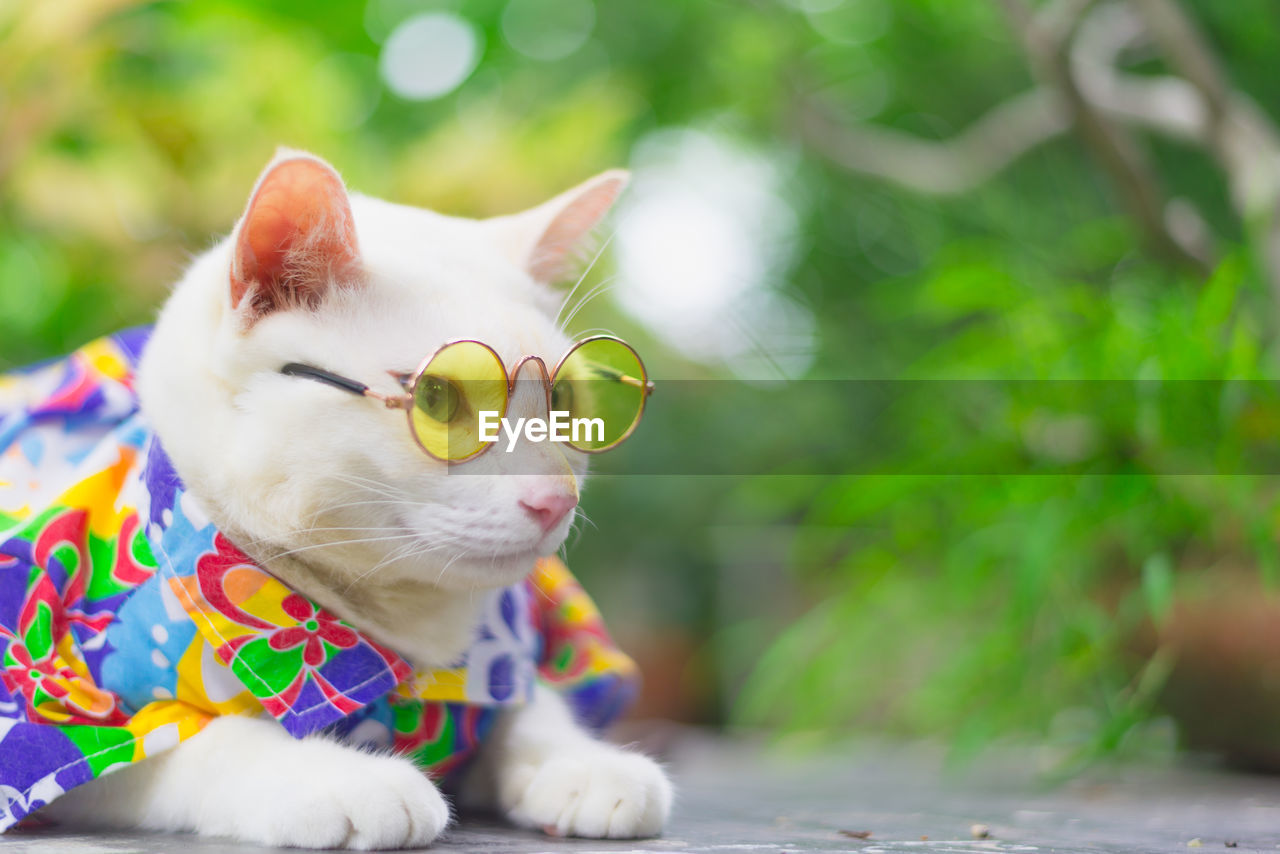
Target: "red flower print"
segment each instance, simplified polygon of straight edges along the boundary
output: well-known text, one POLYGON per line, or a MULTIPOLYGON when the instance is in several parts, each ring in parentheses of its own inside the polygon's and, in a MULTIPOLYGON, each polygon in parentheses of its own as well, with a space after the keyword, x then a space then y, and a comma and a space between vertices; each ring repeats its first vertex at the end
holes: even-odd
POLYGON ((12 642, 7 649, 8 657, 12 662, 6 662, 3 678, 6 687, 11 693, 20 694, 30 702, 30 711, 34 712, 36 692, 42 687, 41 683, 47 677, 54 677, 61 675, 49 659, 35 660, 24 646, 17 642, 12 642))
POLYGON ((10 642, 4 656, 4 669, 0 677, 8 691, 27 701, 27 720, 38 722, 42 719, 60 723, 119 724, 128 718, 119 708, 115 695, 96 686, 91 679, 78 673, 55 653, 37 660, 20 641, 10 642))
POLYGON ((354 646, 358 643, 358 636, 353 630, 341 624, 336 616, 323 609, 316 609, 305 597, 292 593, 282 601, 283 610, 291 617, 298 621, 300 625, 278 629, 271 633, 268 643, 273 650, 284 651, 304 644, 303 661, 310 667, 317 667, 325 661, 323 641, 344 650, 354 646))
POLYGON ((227 577, 235 570, 245 569, 265 575, 249 558, 233 545, 220 531, 215 537, 215 552, 204 553, 197 561, 197 575, 200 592, 208 604, 220 614, 241 626, 265 630, 275 628, 272 624, 241 609, 237 603, 244 597, 233 597, 226 587, 227 577))

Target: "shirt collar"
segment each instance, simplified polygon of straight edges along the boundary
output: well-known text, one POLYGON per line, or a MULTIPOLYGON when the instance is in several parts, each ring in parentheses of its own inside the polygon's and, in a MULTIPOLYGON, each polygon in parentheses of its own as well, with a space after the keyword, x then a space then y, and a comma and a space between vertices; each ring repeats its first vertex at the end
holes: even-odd
POLYGON ((325 727, 393 691, 398 698, 492 704, 523 702, 532 690, 539 644, 533 621, 527 585, 523 583, 492 593, 467 654, 454 668, 417 672, 401 657, 259 567, 220 532, 181 481, 156 437, 152 436, 141 472, 139 511, 163 578, 216 655, 287 730, 298 737, 325 727))

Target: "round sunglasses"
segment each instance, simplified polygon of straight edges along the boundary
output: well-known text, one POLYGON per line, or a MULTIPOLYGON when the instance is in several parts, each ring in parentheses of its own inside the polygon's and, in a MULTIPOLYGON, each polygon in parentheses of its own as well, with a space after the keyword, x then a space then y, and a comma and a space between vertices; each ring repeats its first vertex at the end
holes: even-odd
POLYGON ((614 448, 632 434, 654 387, 637 352, 628 344, 611 336, 592 336, 575 342, 549 373, 541 357, 524 355, 509 372, 495 350, 485 343, 468 339, 451 341, 441 346, 412 373, 390 372, 406 391, 400 395, 385 395, 360 382, 311 365, 290 362, 281 368, 281 373, 320 381, 346 391, 382 401, 387 408, 406 410, 411 435, 422 450, 439 461, 456 463, 474 459, 496 443, 491 432, 485 434, 482 413, 490 423, 504 418, 520 372, 527 361, 535 363, 542 376, 549 415, 566 412, 575 429, 557 440, 583 453, 598 453, 614 448))

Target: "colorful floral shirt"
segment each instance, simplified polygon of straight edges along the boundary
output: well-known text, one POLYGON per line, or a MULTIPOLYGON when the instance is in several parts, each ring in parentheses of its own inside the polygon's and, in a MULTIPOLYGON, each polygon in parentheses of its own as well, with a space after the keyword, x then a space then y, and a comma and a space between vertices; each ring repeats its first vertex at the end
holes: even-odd
POLYGON ((562 689, 585 724, 602 727, 620 711, 635 691, 635 665, 612 645, 593 603, 559 560, 540 560, 525 581, 490 594, 467 654, 452 669, 416 672, 404 659, 262 570, 220 532, 182 483, 139 409, 132 378, 150 330, 135 329, 93 342, 64 359, 0 379, 0 831, 73 787, 173 747, 220 714, 271 715, 295 738, 322 730, 410 755, 436 778, 458 770, 477 747, 501 706, 526 701, 537 679, 562 689))

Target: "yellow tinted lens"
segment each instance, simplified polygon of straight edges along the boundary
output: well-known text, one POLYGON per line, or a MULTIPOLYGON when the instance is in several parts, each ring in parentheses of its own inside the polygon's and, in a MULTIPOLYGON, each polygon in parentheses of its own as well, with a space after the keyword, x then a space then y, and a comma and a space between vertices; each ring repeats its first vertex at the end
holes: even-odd
POLYGON ((579 344, 562 363, 554 379, 552 390, 552 410, 569 411, 572 421, 570 445, 581 450, 601 450, 611 447, 624 439, 639 418, 644 405, 646 377, 640 360, 628 346, 614 339, 596 339, 579 344))
POLYGON ((432 359, 414 386, 414 405, 411 411, 411 423, 418 441, 436 458, 454 461, 465 460, 487 447, 479 439, 479 413, 485 411, 497 412, 499 417, 505 412, 507 400, 507 379, 501 362, 491 350, 475 342, 458 342, 441 349, 432 359))

